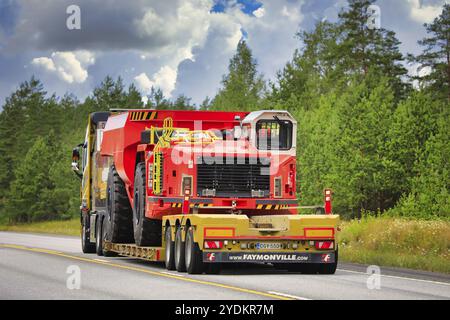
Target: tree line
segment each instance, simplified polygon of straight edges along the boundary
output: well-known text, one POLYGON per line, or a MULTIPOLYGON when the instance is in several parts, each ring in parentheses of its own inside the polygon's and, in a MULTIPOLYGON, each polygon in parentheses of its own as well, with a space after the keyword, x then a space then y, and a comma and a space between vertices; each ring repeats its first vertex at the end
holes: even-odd
POLYGON ((386 214, 429 219, 450 219, 450 175, 449 170, 450 148, 449 110, 450 98, 450 5, 444 4, 442 14, 429 24, 425 24, 427 37, 418 43, 423 49, 419 55, 403 55, 399 49, 400 42, 392 30, 370 28, 366 23, 369 18, 368 8, 374 0, 350 0, 348 8, 340 12, 337 22, 319 21, 312 30, 297 32, 299 48, 273 81, 266 81, 258 71, 257 62, 245 40, 240 41, 217 95, 212 98, 207 97, 199 106, 194 105, 188 96, 182 95, 169 100, 160 89, 153 87, 144 105, 141 94, 133 84, 126 88, 121 78, 106 77, 83 102, 68 93, 63 97, 47 94, 42 83, 34 77, 24 82, 5 101, 0 117, 0 220, 12 223, 75 217, 79 211, 79 182, 70 170, 70 149, 84 139, 87 116, 92 112, 118 108, 237 110, 280 109, 288 110, 298 120, 298 185, 299 197, 304 204, 322 203, 322 188, 331 187, 334 191, 334 210, 346 218, 358 218, 365 214, 386 214), (408 73, 406 66, 416 66, 425 72, 408 73))

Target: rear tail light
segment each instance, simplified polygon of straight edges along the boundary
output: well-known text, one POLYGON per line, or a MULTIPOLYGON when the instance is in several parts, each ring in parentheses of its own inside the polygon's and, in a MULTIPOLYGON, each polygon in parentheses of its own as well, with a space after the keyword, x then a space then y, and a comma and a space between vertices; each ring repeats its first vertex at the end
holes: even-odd
POLYGON ((323 250, 334 249, 334 241, 315 241, 315 248, 321 250, 323 250))
POLYGON ((207 249, 219 249, 223 248, 223 242, 221 241, 205 241, 204 244, 204 248, 207 249))

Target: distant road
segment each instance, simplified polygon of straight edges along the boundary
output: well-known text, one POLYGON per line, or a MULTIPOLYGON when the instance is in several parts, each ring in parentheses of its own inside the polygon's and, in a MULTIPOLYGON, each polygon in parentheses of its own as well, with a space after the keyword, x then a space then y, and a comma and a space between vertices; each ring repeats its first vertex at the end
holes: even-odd
POLYGON ((185 273, 169 272, 160 264, 150 263, 128 258, 118 257, 110 258, 81 254, 79 239, 74 237, 0 232, 0 299, 196 299, 201 300, 254 299, 450 299, 450 275, 399 269, 381 268, 380 289, 368 289, 367 282, 369 277, 364 266, 349 264, 340 264, 335 276, 291 274, 264 265, 227 267, 218 275, 189 275, 185 273), (78 268, 81 272, 81 286, 79 290, 68 290, 66 283, 71 274, 65 273, 78 268))

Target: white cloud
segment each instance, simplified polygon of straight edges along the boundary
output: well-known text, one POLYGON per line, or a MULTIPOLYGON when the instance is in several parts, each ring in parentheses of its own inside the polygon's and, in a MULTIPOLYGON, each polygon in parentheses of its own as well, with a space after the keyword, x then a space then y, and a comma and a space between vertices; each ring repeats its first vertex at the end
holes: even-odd
MULTIPOLYGON (((281 69, 299 43, 294 37, 303 18, 302 10, 303 0, 285 0, 271 1, 261 0, 263 6, 251 13, 244 13, 242 5, 235 1, 226 1, 225 12, 211 12, 214 0, 136 0, 131 3, 115 0, 107 1, 102 8, 102 15, 97 19, 82 19, 82 33, 77 33, 55 28, 55 22, 67 4, 71 0, 62 0, 56 4, 44 2, 39 5, 27 6, 25 0, 17 0, 24 4, 16 34, 7 43, 11 52, 38 50, 50 53, 33 58, 32 65, 58 77, 67 83, 85 83, 87 89, 88 77, 97 83, 107 74, 121 74, 125 81, 133 81, 146 93, 151 86, 160 87, 167 95, 183 93, 194 98, 195 103, 207 95, 213 96, 220 85, 220 81, 227 68, 229 60, 235 51, 237 44, 244 34, 258 62, 258 70, 272 78, 276 71, 281 69), (88 74, 88 67, 96 62, 94 56, 89 52, 95 52, 99 61, 95 69, 95 74, 88 74), (189 74, 178 75, 189 62, 189 74), (120 57, 120 64, 116 63, 115 57, 120 57), (90 51, 76 51, 80 48, 90 51), (85 30, 96 30, 91 33, 85 30)), ((92 1, 79 0, 84 13, 95 9, 92 1)))
POLYGON ((135 77, 134 79, 138 87, 141 91, 146 92, 150 91, 151 87, 152 87, 153 83, 148 77, 145 73, 141 73, 141 74, 135 77))
POLYGON ((204 45, 194 50, 195 61, 185 60, 179 65, 177 83, 174 94, 185 94, 193 98, 193 102, 200 103, 206 96, 213 97, 217 93, 222 77, 227 71, 229 60, 235 52, 237 44, 244 34, 247 42, 251 49, 258 64, 258 71, 264 74, 268 78, 273 80, 277 71, 283 68, 286 62, 291 59, 294 51, 301 42, 295 38, 295 33, 299 30, 303 17, 302 8, 304 0, 284 0, 272 1, 264 0, 260 12, 249 14, 244 13, 241 6, 231 0, 223 13, 214 13, 210 15, 210 26, 208 32, 208 36, 204 45))
POLYGON ((298 22, 299 23, 301 21, 302 17, 302 15, 299 7, 293 7, 295 8, 290 7, 290 9, 287 5, 283 6, 281 10, 281 14, 282 16, 287 18, 292 21, 298 22))
POLYGON ((166 96, 170 97, 173 90, 174 90, 177 76, 177 72, 169 66, 164 66, 150 79, 146 73, 142 73, 134 78, 135 81, 139 89, 145 94, 149 93, 152 87, 159 88, 163 91, 166 96))
POLYGON ((192 58, 192 47, 203 45, 208 32, 210 19, 210 9, 212 5, 212 0, 186 0, 178 2, 176 10, 168 10, 164 13, 158 12, 152 7, 147 8, 142 18, 134 20, 134 24, 136 32, 143 42, 149 39, 156 39, 159 46, 153 46, 143 51, 144 59, 159 57, 163 55, 170 56, 172 60, 172 66, 185 59, 192 58))
POLYGON ((428 23, 432 22, 435 18, 441 14, 442 10, 442 4, 437 5, 433 5, 429 4, 425 5, 422 0, 406 0, 410 7, 410 16, 416 21, 422 23, 428 23))
POLYGON ((259 8, 254 11, 253 10, 253 15, 258 18, 262 18, 263 17, 265 13, 265 9, 262 7, 259 8))
POLYGON ((56 71, 56 68, 54 63, 52 59, 45 57, 42 57, 38 58, 34 58, 31 63, 34 65, 39 66, 40 66, 48 71, 56 71))
POLYGON ((55 73, 60 79, 68 83, 83 83, 88 77, 87 67, 95 63, 95 58, 93 54, 87 51, 67 52, 58 52, 51 53, 51 57, 42 57, 34 58, 31 62, 32 65, 39 67, 51 73, 55 73))

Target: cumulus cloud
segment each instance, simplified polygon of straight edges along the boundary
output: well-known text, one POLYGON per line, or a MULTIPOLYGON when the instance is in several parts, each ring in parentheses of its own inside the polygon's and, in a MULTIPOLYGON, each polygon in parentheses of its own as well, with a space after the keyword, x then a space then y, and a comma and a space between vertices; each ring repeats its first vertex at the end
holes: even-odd
POLYGON ((410 14, 411 18, 418 22, 423 23, 429 23, 433 21, 437 16, 441 14, 442 10, 442 3, 438 4, 425 4, 420 0, 406 0, 410 7, 410 14))
MULTIPOLYGON (((32 61, 28 72, 39 70, 49 76, 46 80, 50 91, 57 86, 64 94, 66 83, 79 84, 71 86, 72 91, 82 88, 85 95, 108 74, 123 77, 126 83, 135 82, 145 95, 152 86, 161 88, 166 95, 186 94, 198 103, 207 95, 211 97, 215 95, 239 40, 244 36, 258 62, 258 69, 268 79, 273 79, 277 71, 284 66, 300 43, 294 34, 302 28, 308 30, 312 28, 317 19, 335 20, 340 10, 347 5, 347 0, 241 0, 136 0, 132 1, 114 0, 103 1, 81 0, 74 1, 81 8, 81 30, 70 30, 66 28, 66 7, 73 4, 74 0, 6 0, 14 10, 0 10, 0 68, 2 55, 21 56, 23 61, 15 69, 22 68, 27 62, 32 61)), ((388 0, 377 0, 382 9, 383 24, 396 31, 403 44, 402 50, 411 52, 416 46, 416 41, 425 35, 422 23, 429 22, 439 14, 445 0, 406 0, 395 2, 388 0)))
POLYGON ((93 54, 87 51, 81 51, 77 52, 53 52, 50 57, 42 57, 34 58, 31 62, 31 64, 48 72, 56 74, 60 79, 68 83, 83 83, 88 77, 87 67, 95 63, 95 58, 93 54))
POLYGON ((194 61, 185 59, 179 66, 175 93, 191 96, 195 102, 200 103, 206 96, 213 97, 219 88, 222 77, 227 71, 229 60, 235 52, 237 44, 242 37, 247 41, 258 63, 258 70, 270 79, 276 74, 292 56, 293 52, 298 47, 299 43, 294 34, 299 30, 303 17, 302 11, 303 0, 280 0, 278 1, 261 1, 262 6, 248 14, 243 11, 241 5, 232 1, 228 2, 223 13, 212 13, 210 17, 208 36, 203 46, 194 48, 194 61), (289 18, 283 15, 283 12, 289 14, 289 18))
POLYGON ((159 88, 169 97, 170 97, 173 90, 174 90, 177 76, 177 72, 169 66, 164 66, 150 79, 146 73, 142 73, 135 77, 134 79, 139 89, 144 93, 149 93, 152 87, 159 88))

